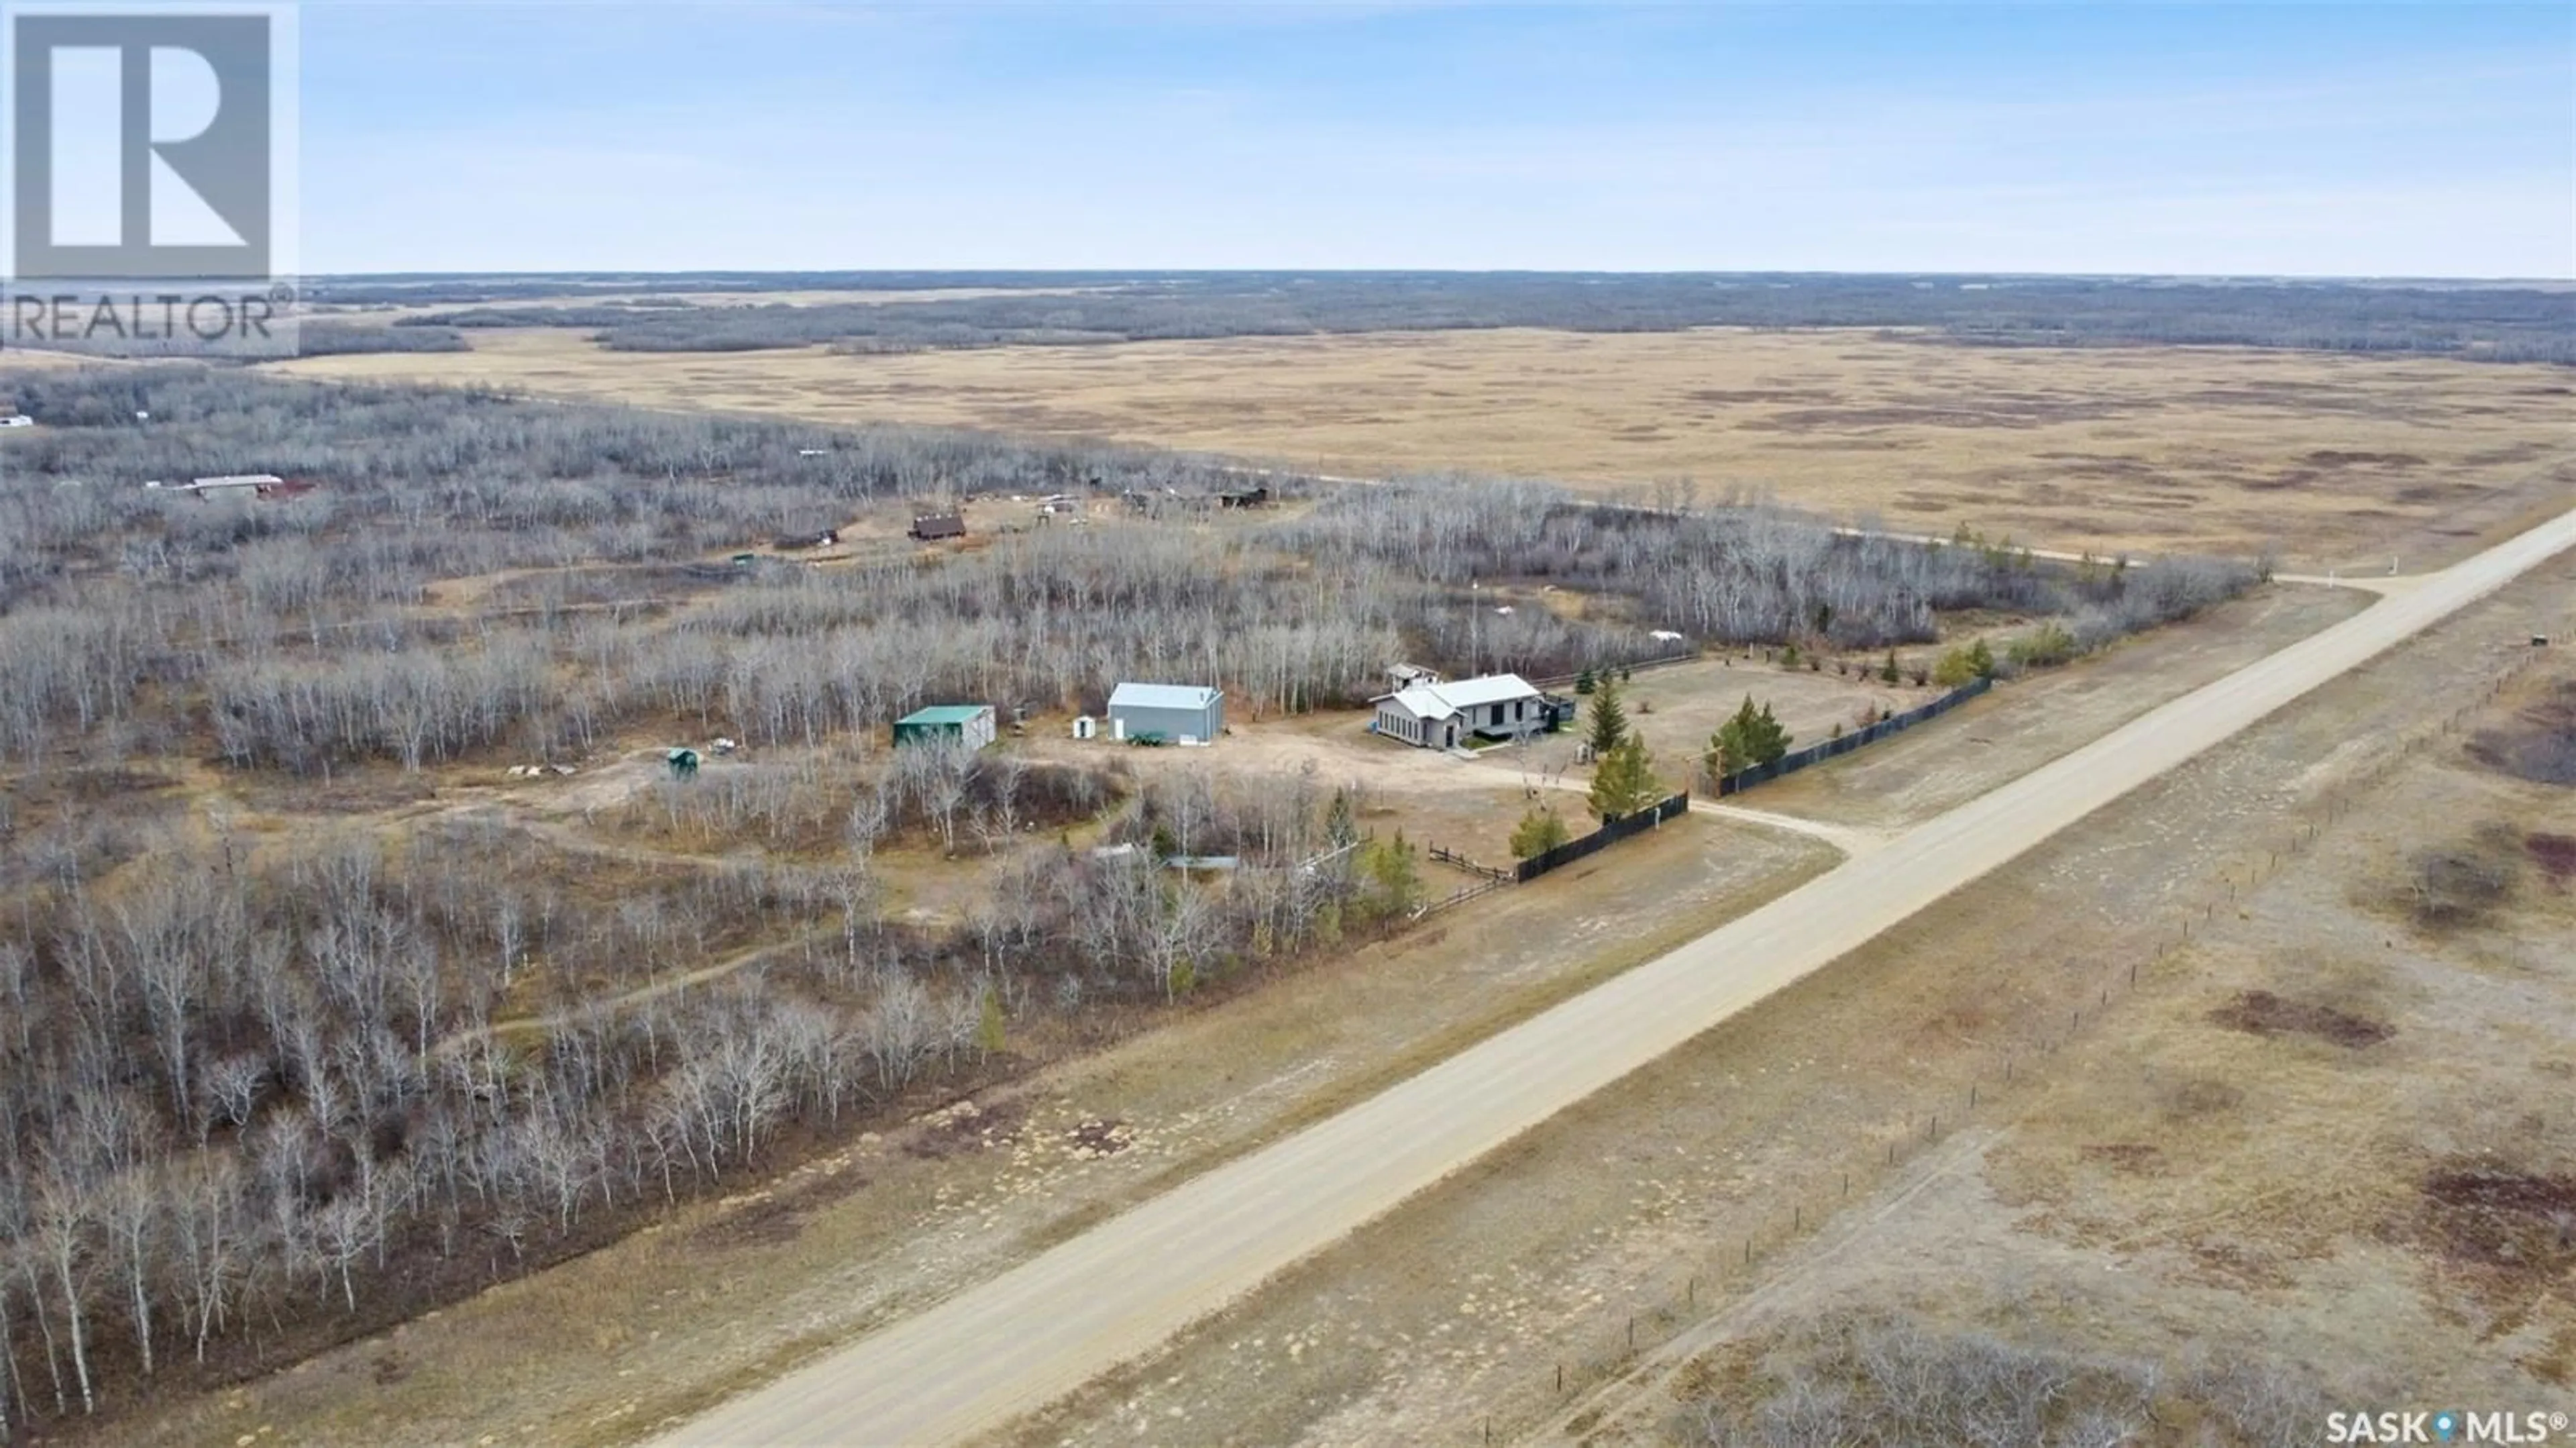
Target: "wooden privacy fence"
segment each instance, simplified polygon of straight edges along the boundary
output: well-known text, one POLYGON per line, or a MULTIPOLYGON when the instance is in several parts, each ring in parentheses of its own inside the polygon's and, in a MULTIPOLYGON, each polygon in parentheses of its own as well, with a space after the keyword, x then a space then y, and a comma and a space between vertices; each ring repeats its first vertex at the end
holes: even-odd
POLYGON ((1820 744, 1787 754, 1770 764, 1754 766, 1719 779, 1716 794, 1725 797, 1851 751, 1935 717, 1991 690, 1993 680, 1981 677, 1925 705, 1888 718, 1820 744))
POLYGON ((1689 797, 1686 790, 1637 813, 1608 820, 1595 832, 1519 862, 1516 874, 1517 881, 1523 883, 1594 853, 1616 841, 1655 827, 1687 810, 1689 797))

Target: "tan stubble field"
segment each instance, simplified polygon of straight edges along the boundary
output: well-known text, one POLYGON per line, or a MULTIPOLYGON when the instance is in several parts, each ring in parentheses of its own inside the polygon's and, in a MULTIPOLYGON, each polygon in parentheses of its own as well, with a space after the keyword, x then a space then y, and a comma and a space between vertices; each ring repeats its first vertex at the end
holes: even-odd
POLYGON ((507 329, 469 333, 470 353, 319 356, 277 365, 290 375, 508 385, 535 394, 851 423, 897 421, 1128 441, 1233 454, 1353 476, 1447 469, 1556 478, 1590 489, 1650 495, 1657 481, 1690 479, 1702 501, 1758 491, 1807 507, 1943 533, 1960 524, 2054 547, 2250 554, 2271 545, 2297 567, 2421 570, 2464 554, 2576 494, 2576 381, 2564 368, 2215 348, 1973 348, 1867 331, 1584 334, 1523 329, 986 349, 889 356, 839 356, 819 348, 728 354, 606 352, 573 330, 507 329))

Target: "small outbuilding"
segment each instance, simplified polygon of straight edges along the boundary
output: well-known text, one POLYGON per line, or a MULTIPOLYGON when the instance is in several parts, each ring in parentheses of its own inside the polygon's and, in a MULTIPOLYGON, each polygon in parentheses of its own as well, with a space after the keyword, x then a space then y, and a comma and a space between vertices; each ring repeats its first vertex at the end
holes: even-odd
POLYGON ((892 741, 898 747, 917 744, 962 743, 967 749, 981 749, 994 743, 996 738, 996 711, 992 705, 941 705, 922 708, 895 722, 892 741))
POLYGON ((908 535, 917 541, 937 541, 966 537, 967 529, 961 514, 949 513, 915 516, 908 535))
POLYGON ((1149 736, 1182 744, 1201 744, 1213 741, 1224 729, 1222 691, 1212 687, 1121 682, 1110 696, 1108 713, 1112 738, 1131 741, 1149 736))
POLYGON ((1442 683, 1444 676, 1433 670, 1405 662, 1399 662, 1389 666, 1387 672, 1388 686, 1390 693, 1399 692, 1418 685, 1442 683))

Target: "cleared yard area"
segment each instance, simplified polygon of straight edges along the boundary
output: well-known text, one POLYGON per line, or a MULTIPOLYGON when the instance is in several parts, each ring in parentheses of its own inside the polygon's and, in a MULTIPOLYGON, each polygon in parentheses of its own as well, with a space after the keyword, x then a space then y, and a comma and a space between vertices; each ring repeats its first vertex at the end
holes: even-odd
POLYGON ((2240 1359, 2349 1393, 2551 1405, 2576 1381, 2576 1310, 2552 1219, 2520 1207, 2576 1180, 2576 1137, 2563 1110, 2576 991, 2564 949, 2576 912, 2538 847, 2511 902, 2470 930, 2427 934, 2402 903, 2431 819, 2474 839, 2483 820, 2527 835, 2564 819, 2565 790, 2503 781, 2469 766, 2451 715, 2529 653, 2525 633, 2563 628, 2576 562, 2563 558, 2519 586, 2320 692, 1542 1129, 1141 1363, 999 1440, 1017 1445, 1130 1443, 1341 1444, 1508 1441, 1664 1442, 1686 1401, 1749 1402, 1777 1335, 1828 1313, 1886 1310, 2093 1354, 2240 1359), (1680 1374, 1606 1392, 1669 1338, 1691 1331, 1680 1374), (2315 824, 2313 849, 2284 849, 2315 824))
POLYGON ((2561 368, 2216 348, 2003 349, 1950 346, 1888 333, 1827 331, 1586 334, 1520 329, 939 351, 897 356, 840 356, 818 348, 735 354, 608 353, 571 329, 473 331, 471 352, 327 356, 275 364, 289 374, 505 385, 539 393, 848 423, 891 420, 1109 438, 1269 458, 1348 475, 1455 469, 1551 478, 1650 497, 1659 481, 1690 479, 1704 498, 1760 490, 1812 509, 1879 516, 1901 529, 1945 533, 1958 524, 2068 549, 2253 553, 2271 544, 2305 567, 2432 567, 2562 501, 2575 474, 2566 424, 2576 389, 2561 368))
MULTIPOLYGON (((1478 749, 1473 760, 1371 734, 1365 711, 1335 710, 1231 724, 1228 737, 1206 749, 1138 749, 1103 741, 1073 742, 1062 719, 1032 722, 1026 746, 1035 757, 1073 761, 1114 757, 1141 771, 1198 769, 1287 773, 1311 767, 1323 783, 1357 782, 1371 793, 1381 834, 1400 829, 1414 844, 1437 844, 1488 865, 1509 866, 1509 835, 1533 804, 1543 804, 1564 816, 1577 835, 1593 827, 1581 791, 1589 770, 1577 762, 1583 719, 1555 734, 1478 749)), ((1864 708, 1910 708, 1941 691, 1836 674, 1830 663, 1818 672, 1760 662, 1760 656, 1739 653, 1639 671, 1619 687, 1631 725, 1647 738, 1659 778, 1670 788, 1699 790, 1698 770, 1710 736, 1747 694, 1769 702, 1802 744, 1823 740, 1836 722, 1854 728, 1864 708)))

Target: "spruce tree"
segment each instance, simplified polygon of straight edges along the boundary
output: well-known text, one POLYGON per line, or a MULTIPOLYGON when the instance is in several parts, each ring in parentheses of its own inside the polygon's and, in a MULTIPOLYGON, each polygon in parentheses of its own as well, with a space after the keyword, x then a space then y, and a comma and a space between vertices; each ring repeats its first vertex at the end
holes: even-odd
POLYGON ((1587 742, 1596 761, 1606 759, 1628 735, 1627 719, 1615 683, 1605 677, 1599 682, 1588 707, 1588 727, 1587 742))
POLYGON ((1567 842, 1571 834, 1563 819, 1550 809, 1535 808, 1526 814, 1511 836, 1510 847, 1515 858, 1521 860, 1531 859, 1567 842))
POLYGON ((1653 774, 1650 756, 1641 738, 1630 737, 1597 763, 1588 800, 1594 813, 1605 822, 1635 813, 1655 803, 1661 796, 1661 784, 1653 774))

